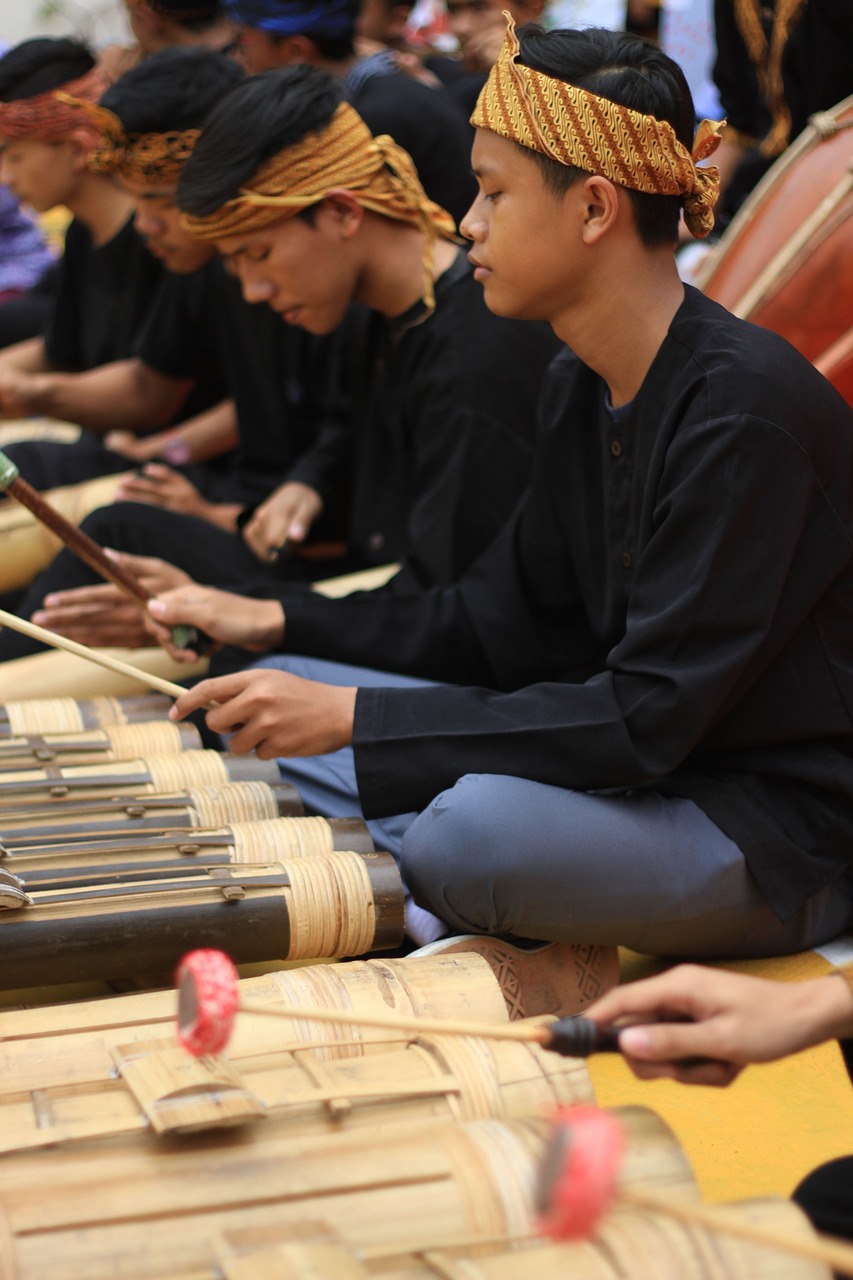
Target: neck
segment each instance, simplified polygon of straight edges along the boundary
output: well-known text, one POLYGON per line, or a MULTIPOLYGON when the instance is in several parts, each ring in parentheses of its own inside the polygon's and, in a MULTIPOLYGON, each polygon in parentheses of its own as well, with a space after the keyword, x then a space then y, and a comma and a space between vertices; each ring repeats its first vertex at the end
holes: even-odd
POLYGON ((68 202, 70 212, 85 225, 95 245, 100 246, 112 239, 131 216, 133 212, 133 201, 116 187, 111 178, 87 172, 80 181, 78 190, 68 202))
POLYGON ((173 47, 202 47, 218 51, 226 49, 235 39, 235 29, 228 19, 224 18, 200 31, 191 31, 177 23, 169 25, 160 39, 149 41, 153 47, 148 49, 149 54, 173 47))
POLYGON ((684 287, 677 273, 671 249, 645 250, 639 256, 635 248, 629 255, 616 255, 596 271, 586 290, 551 322, 554 332, 586 364, 602 377, 607 384, 614 408, 629 403, 637 394, 666 336, 672 321, 684 298, 684 287))
MULTIPOLYGON (((356 300, 390 318, 402 315, 424 295, 424 236, 416 227, 377 215, 367 214, 363 228, 367 240, 364 267, 361 275, 356 300)), ((459 248, 445 239, 437 239, 434 245, 432 275, 435 280, 452 264, 459 248)))

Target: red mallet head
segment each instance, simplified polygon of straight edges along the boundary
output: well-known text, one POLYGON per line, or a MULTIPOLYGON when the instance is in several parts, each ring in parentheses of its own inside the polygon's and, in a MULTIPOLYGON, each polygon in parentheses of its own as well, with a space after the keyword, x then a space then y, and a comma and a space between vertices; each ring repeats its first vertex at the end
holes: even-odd
POLYGON ((611 1114, 596 1107, 582 1106, 559 1108, 555 1118, 554 1127, 540 1170, 537 1203, 542 1233, 562 1241, 590 1236, 615 1199, 624 1146, 624 1137, 620 1126, 611 1114))
POLYGON ((187 954, 179 965, 176 976, 179 994, 177 1038, 189 1052, 197 1057, 220 1053, 230 1039, 238 1006, 238 974, 231 960, 224 952, 212 949, 199 949, 187 954))

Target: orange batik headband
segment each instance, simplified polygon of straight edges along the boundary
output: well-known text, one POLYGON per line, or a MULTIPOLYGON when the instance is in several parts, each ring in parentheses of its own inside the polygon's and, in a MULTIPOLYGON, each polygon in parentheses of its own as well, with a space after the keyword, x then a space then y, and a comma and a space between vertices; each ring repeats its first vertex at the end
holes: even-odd
POLYGON ((520 48, 512 18, 505 12, 507 31, 501 52, 480 95, 470 121, 476 127, 486 129, 568 166, 603 176, 620 186, 651 194, 681 197, 688 229, 699 239, 707 235, 713 226, 713 209, 719 193, 719 170, 699 166, 699 162, 712 155, 720 143, 722 124, 703 120, 697 131, 692 153, 679 141, 669 123, 625 107, 517 62, 520 48))
POLYGON ((439 237, 454 238, 456 225, 450 215, 426 196, 410 156, 387 135, 374 137, 355 109, 342 102, 326 128, 279 152, 259 168, 248 185, 210 216, 183 215, 183 226, 199 239, 214 240, 254 232, 283 219, 290 219, 338 189, 348 191, 364 208, 394 220, 413 224, 424 233, 425 300, 431 310, 434 306, 432 271, 434 241, 439 237))
POLYGON ((103 70, 96 66, 82 76, 63 85, 61 89, 52 90, 32 97, 0 102, 0 136, 12 139, 16 138, 53 142, 75 139, 90 151, 98 145, 101 139, 100 131, 96 123, 78 108, 95 104, 110 83, 103 70))
POLYGON ((98 144, 89 155, 89 167, 96 172, 111 173, 121 178, 147 186, 172 185, 177 183, 184 165, 192 153, 201 131, 197 129, 159 133, 126 133, 120 119, 109 109, 73 98, 66 94, 58 94, 64 101, 86 115, 92 127, 97 130, 98 144))

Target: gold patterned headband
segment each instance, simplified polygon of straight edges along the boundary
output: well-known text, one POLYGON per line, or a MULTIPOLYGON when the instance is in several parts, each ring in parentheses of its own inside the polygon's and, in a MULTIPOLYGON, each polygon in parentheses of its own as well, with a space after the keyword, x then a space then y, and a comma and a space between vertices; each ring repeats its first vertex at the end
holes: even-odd
POLYGON ((512 18, 506 11, 507 30, 500 54, 480 95, 470 121, 475 127, 486 129, 566 165, 603 176, 620 186, 650 194, 680 196, 689 230, 699 239, 707 235, 713 226, 713 210, 719 191, 719 170, 699 166, 699 162, 712 155, 721 141, 720 124, 704 119, 698 128, 692 153, 679 141, 669 123, 635 111, 516 62, 520 49, 512 18))
POLYGON ((125 133, 121 120, 111 111, 101 106, 73 98, 66 94, 57 94, 63 101, 83 112, 97 131, 98 144, 90 154, 88 160, 89 168, 96 172, 111 173, 123 179, 146 186, 173 185, 177 183, 184 165, 191 155, 201 131, 197 129, 159 133, 125 133))
POLYGON ((214 240, 250 233, 282 220, 291 218, 337 190, 346 190, 367 210, 416 226, 425 234, 424 260, 425 272, 424 299, 431 310, 434 306, 432 271, 434 241, 439 237, 454 238, 455 225, 450 215, 426 196, 409 155, 386 135, 374 137, 356 110, 342 102, 326 128, 279 152, 257 170, 249 185, 210 216, 183 215, 183 226, 199 239, 214 240))

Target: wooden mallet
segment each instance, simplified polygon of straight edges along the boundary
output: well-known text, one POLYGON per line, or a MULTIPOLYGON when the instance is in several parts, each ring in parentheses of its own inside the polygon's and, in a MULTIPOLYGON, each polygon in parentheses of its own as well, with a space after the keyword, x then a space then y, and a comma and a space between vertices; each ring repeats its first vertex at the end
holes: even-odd
MULTIPOLYGON (((38 521, 53 532, 67 548, 103 578, 144 605, 153 597, 141 585, 133 574, 108 557, 100 546, 87 534, 72 523, 52 506, 43 496, 21 477, 18 466, 0 450, 0 493, 6 492, 30 511, 38 521)), ((193 649, 201 655, 209 645, 209 640, 191 626, 177 625, 171 629, 172 640, 177 649, 193 649)))

